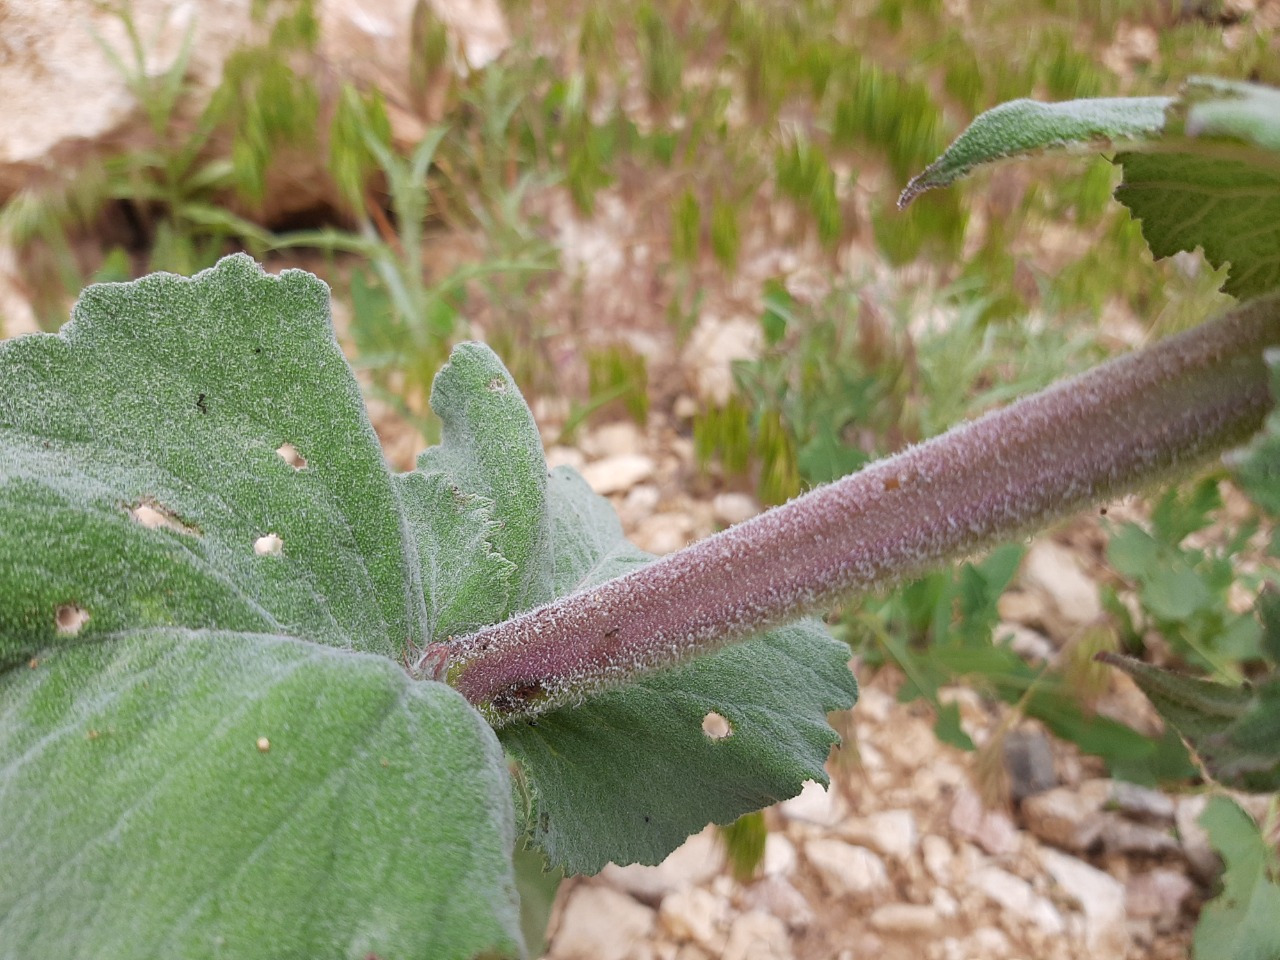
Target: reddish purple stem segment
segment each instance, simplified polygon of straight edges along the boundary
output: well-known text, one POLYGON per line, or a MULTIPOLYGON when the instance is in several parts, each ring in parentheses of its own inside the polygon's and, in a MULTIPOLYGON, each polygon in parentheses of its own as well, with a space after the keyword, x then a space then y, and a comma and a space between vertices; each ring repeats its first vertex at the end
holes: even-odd
POLYGON ((1280 296, 1244 304, 1219 320, 1103 365, 887 459, 630 573, 428 651, 436 676, 446 679, 498 725, 580 699, 586 694, 719 648, 858 592, 873 590, 998 542, 1023 535, 1072 512, 1187 468, 1244 441, 1258 430, 1272 404, 1262 350, 1280 342, 1280 296))

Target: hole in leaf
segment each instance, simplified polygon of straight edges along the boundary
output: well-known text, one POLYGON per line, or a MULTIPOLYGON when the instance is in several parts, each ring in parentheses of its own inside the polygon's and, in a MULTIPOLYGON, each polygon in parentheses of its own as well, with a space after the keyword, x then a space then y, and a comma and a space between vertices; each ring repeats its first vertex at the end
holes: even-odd
POLYGON ((265 753, 269 751, 271 746, 269 738, 261 736, 256 739, 256 746, 259 752, 265 753))
POLYGON ((702 722, 702 731, 710 740, 723 740, 732 735, 733 731, 731 724, 725 717, 713 711, 706 714, 702 722))
POLYGON ((154 529, 164 525, 165 519, 164 515, 158 510, 143 502, 130 511, 132 518, 148 529, 154 529))
POLYGON ((487 385, 487 389, 492 392, 506 393, 507 387, 504 379, 500 377, 494 377, 487 385))
POLYGON ((286 442, 276 449, 277 455, 296 470, 304 470, 307 466, 307 462, 294 445, 286 442))
POLYGON ((269 533, 256 539, 254 543, 254 550, 255 554, 260 556, 281 554, 283 549, 283 540, 276 533, 269 533))
POLYGON ((87 611, 75 604, 63 604, 58 607, 55 614, 56 629, 59 634, 70 636, 76 635, 91 618, 87 611))
POLYGON ((175 514, 153 500, 143 500, 133 507, 129 508, 129 514, 132 519, 148 529, 164 528, 180 533, 193 536, 199 536, 200 532, 197 528, 185 523, 175 514))

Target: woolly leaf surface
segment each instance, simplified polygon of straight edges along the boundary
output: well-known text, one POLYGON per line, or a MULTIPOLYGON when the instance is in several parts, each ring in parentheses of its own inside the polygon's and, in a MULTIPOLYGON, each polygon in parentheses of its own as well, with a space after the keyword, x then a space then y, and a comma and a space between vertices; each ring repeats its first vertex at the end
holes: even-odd
POLYGON ((1280 288, 1280 90, 1253 84, 1207 78, 1190 79, 1176 98, 1098 98, 1046 104, 1023 99, 1002 104, 980 115, 937 160, 908 184, 899 201, 902 207, 927 189, 949 185, 984 164, 1052 149, 1116 149, 1125 175, 1115 195, 1141 223, 1144 235, 1155 257, 1201 248, 1213 267, 1230 266, 1223 290, 1242 299, 1280 288))
POLYGON ((1103 149, 1120 142, 1150 137, 1164 130, 1166 111, 1175 101, 1164 97, 1141 97, 1137 98, 1096 98, 1050 103, 1021 99, 1003 103, 979 115, 937 160, 910 181, 898 201, 903 208, 924 191, 950 185, 981 166, 1000 160, 1033 154, 1052 149, 1103 149))
POLYGON ((0 957, 74 956, 130 959, 179 956, 352 958, 410 956, 469 958, 478 954, 519 955, 520 943, 509 851, 514 838, 504 761, 491 732, 461 697, 441 684, 416 683, 388 659, 264 634, 162 628, 125 632, 97 644, 74 647, 0 675, 0 909, 0 957))
POLYGON ((483 500, 496 524, 490 536, 496 552, 516 567, 514 590, 503 615, 549 600, 552 594, 548 580, 550 550, 548 521, 545 503, 547 471, 540 437, 532 416, 513 379, 491 349, 480 343, 459 344, 433 383, 431 405, 442 421, 442 443, 424 452, 417 463, 423 473, 442 472, 461 489, 483 500))
POLYGON ((405 549, 398 500, 354 379, 332 333, 326 286, 300 270, 270 278, 246 256, 232 256, 192 279, 159 273, 131 283, 87 287, 63 332, 0 342, 0 664, 11 664, 46 646, 95 641, 120 629, 170 625, 278 632, 395 657, 421 628, 421 601, 415 599, 416 569, 405 549), (57 630, 57 610, 73 605, 89 616, 74 636, 57 630), (300 470, 278 452, 288 444, 306 463, 300 470))
POLYGON ((497 739, 462 698, 441 684, 413 683, 397 661, 420 640, 426 621, 415 538, 406 536, 400 493, 382 458, 351 371, 333 338, 325 285, 297 270, 270 278, 246 257, 231 257, 191 280, 168 275, 86 289, 63 333, 0 342, 0 823, 0 957, 305 956, 316 957, 515 955, 521 950, 510 853, 514 837, 508 777, 497 739))

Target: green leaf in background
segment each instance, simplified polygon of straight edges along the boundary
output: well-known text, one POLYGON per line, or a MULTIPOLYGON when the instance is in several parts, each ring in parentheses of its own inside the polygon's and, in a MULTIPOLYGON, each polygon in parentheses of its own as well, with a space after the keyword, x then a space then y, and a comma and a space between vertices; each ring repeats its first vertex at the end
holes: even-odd
POLYGON ((1212 606, 1214 598, 1207 586, 1192 567, 1187 556, 1166 544, 1162 544, 1135 524, 1126 524, 1115 531, 1108 545, 1107 557, 1118 572, 1139 582, 1142 588, 1142 602, 1156 616, 1172 620, 1186 620, 1200 610, 1212 606))
POLYGON ((521 952, 510 852, 515 833, 505 763, 495 737, 459 695, 440 684, 411 682, 397 662, 424 629, 424 604, 413 540, 405 535, 399 497, 330 324, 326 286, 298 270, 273 278, 239 255, 189 280, 170 275, 87 289, 62 333, 0 342, 0 670, 0 902, 0 956, 159 957, 163 956, 454 957, 521 952))
POLYGON ((765 281, 763 292, 764 307, 760 320, 762 330, 766 344, 772 346, 778 344, 784 337, 789 327, 793 328, 797 325, 796 310, 796 301, 787 289, 783 281, 775 278, 771 278, 765 281))
POLYGON ((1115 195, 1142 224, 1143 234, 1157 259, 1201 247, 1212 266, 1231 265, 1222 290, 1243 300, 1280 287, 1280 152, 1231 150, 1222 155, 1215 140, 1186 140, 1187 151, 1172 153, 1121 152, 1115 160, 1123 166, 1124 178, 1115 195))
POLYGON ((762 864, 769 831, 763 810, 745 814, 733 823, 720 828, 718 832, 725 859, 735 880, 744 885, 751 881, 762 864))
POLYGON ((1267 586, 1259 593, 1255 606, 1262 628, 1262 646, 1265 656, 1275 665, 1280 663, 1280 594, 1274 586, 1267 586))
POLYGON ((1214 847, 1221 853, 1225 865, 1222 893, 1205 905, 1195 932, 1193 948, 1196 960, 1271 960, 1280 955, 1280 926, 1275 922, 1280 910, 1280 887, 1275 883, 1280 867, 1276 854, 1248 814, 1231 800, 1219 796, 1210 800, 1199 820, 1214 847))
POLYGON ((1140 97, 1136 98, 1096 98, 1050 103, 1021 99, 1003 103, 979 115, 937 160, 909 182, 897 203, 903 209, 924 191, 951 185, 980 166, 1004 159, 1028 155, 1055 148, 1106 149, 1118 142, 1148 138, 1160 133, 1165 128, 1166 112, 1176 101, 1166 97, 1140 97))
POLYGON ((1197 753, 1211 775, 1224 785, 1257 791, 1280 790, 1280 678, 1273 678, 1256 686, 1230 686, 1175 673, 1126 657, 1104 652, 1097 657, 1129 674, 1168 723, 1172 724, 1197 753))
POLYGON ((1231 264, 1224 291, 1242 299, 1280 287, 1280 91, 1252 84, 1196 77, 1186 83, 1178 98, 1102 98, 1043 104, 1021 99, 1000 105, 977 117, 944 154, 907 185, 898 204, 905 206, 927 189, 949 185, 981 165, 1050 148, 1125 148, 1116 158, 1125 175, 1116 195, 1142 223, 1143 234, 1157 258, 1201 247, 1213 267, 1231 264))
MULTIPOLYGON (((1263 428, 1250 445, 1231 457, 1238 481, 1254 502, 1273 515, 1280 515, 1280 408, 1274 408, 1268 416, 1263 428)), ((1280 397, 1280 351, 1268 351, 1266 355, 1270 376, 1271 392, 1274 397, 1280 397)))
MULTIPOLYGON (((574 873, 594 873, 609 861, 656 863, 709 821, 730 824, 742 814, 796 795, 805 780, 828 781, 822 765, 837 738, 827 722, 827 712, 852 706, 857 685, 848 666, 849 648, 833 640, 820 623, 806 620, 595 697, 580 706, 542 715, 535 723, 503 727, 499 739, 519 762, 529 795, 526 826, 553 862, 574 873), (728 722, 730 734, 718 739, 704 731, 704 722, 713 712, 728 722)), ((549 491, 555 558, 554 582, 557 595, 598 583, 652 558, 626 542, 610 503, 594 494, 575 472, 561 468, 551 475, 549 491)))
POLYGON ((1280 151, 1280 90, 1259 85, 1211 77, 1197 77, 1189 81, 1183 97, 1187 107, 1184 132, 1191 137, 1214 137, 1237 141, 1271 151, 1280 151))
POLYGON ((1240 675, 1233 664, 1261 659, 1262 630, 1259 619, 1250 612, 1233 611, 1229 595, 1239 576, 1234 558, 1252 534, 1243 527, 1233 543, 1202 547, 1184 543, 1190 535, 1209 526, 1222 503, 1218 488, 1220 475, 1210 474, 1184 491, 1173 486, 1157 499, 1150 514, 1150 532, 1134 523, 1123 523, 1112 529, 1106 556, 1114 569, 1135 584, 1144 630, 1156 629, 1178 655, 1197 666, 1230 679, 1240 675))

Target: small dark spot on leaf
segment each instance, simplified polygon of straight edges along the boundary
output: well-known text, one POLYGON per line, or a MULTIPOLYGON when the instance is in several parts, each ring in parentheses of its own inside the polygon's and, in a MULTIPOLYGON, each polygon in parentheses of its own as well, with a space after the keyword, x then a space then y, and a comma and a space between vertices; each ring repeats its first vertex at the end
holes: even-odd
POLYGON ((652 818, 648 815, 644 815, 643 819, 646 824, 650 823, 652 818))
POLYGON ((887 478, 884 482, 884 491, 890 491, 899 489, 901 485, 900 478, 896 476, 887 478))
POLYGON ((549 819, 549 815, 545 810, 539 814, 539 829, 544 833, 548 833, 550 828, 549 819))
POLYGON ((260 347, 255 347, 254 349, 254 353, 257 354, 261 354, 262 352, 262 348, 260 347))
POLYGON ((1100 508, 1100 515, 1105 516, 1108 514, 1108 508, 1104 506, 1104 507, 1100 508))
POLYGON ((208 414, 208 409, 206 403, 206 393, 200 393, 196 401, 196 408, 203 414, 208 414))

